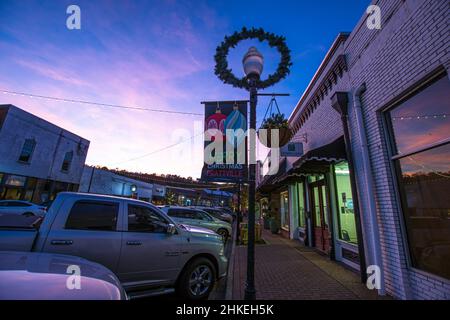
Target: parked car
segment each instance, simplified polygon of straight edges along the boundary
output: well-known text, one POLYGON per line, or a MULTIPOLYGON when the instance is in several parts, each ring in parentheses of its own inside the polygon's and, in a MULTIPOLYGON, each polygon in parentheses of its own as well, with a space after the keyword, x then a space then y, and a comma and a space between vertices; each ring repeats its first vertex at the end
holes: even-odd
POLYGON ((0 250, 32 251, 72 255, 84 258, 98 263, 108 268, 117 276, 130 298, 162 294, 176 291, 183 297, 194 300, 207 298, 217 280, 226 275, 227 260, 224 254, 224 245, 220 236, 209 230, 197 227, 179 226, 162 211, 150 203, 132 199, 89 194, 63 192, 58 195, 47 213, 40 223, 27 223, 14 228, 10 222, 2 223, 0 216, 0 250))
POLYGON ((175 221, 180 224, 190 225, 210 229, 218 234, 226 241, 231 234, 232 229, 230 224, 215 218, 206 212, 202 210, 194 208, 174 206, 165 206, 161 208, 165 213, 175 221))
POLYGON ((99 264, 77 257, 56 254, 24 252, 2 251, 0 255, 0 300, 125 300, 127 296, 118 279, 110 270, 99 264), (76 268, 79 272, 80 278, 76 279, 72 276, 76 268))
POLYGON ((30 202, 25 201, 13 200, 4 200, 0 202, 0 214, 15 214, 29 216, 42 216, 46 214, 47 208, 44 206, 34 204, 30 202))
POLYGON ((204 207, 196 206, 192 206, 192 208, 202 210, 206 212, 210 215, 217 219, 230 223, 232 223, 233 219, 233 217, 227 213, 224 212, 219 209, 211 207, 204 207))

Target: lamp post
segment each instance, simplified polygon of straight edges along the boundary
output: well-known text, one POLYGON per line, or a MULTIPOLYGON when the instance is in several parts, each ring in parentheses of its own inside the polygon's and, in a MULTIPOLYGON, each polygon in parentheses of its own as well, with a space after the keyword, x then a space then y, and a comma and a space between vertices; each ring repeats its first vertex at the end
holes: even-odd
POLYGON ((249 172, 248 176, 249 190, 249 195, 248 204, 249 208, 248 213, 248 241, 247 264, 247 278, 244 299, 247 300, 255 300, 256 294, 254 279, 255 251, 255 200, 256 186, 255 182, 256 174, 256 119, 257 93, 256 81, 260 78, 263 69, 263 65, 264 61, 263 56, 259 53, 255 47, 251 47, 245 55, 243 59, 243 64, 244 72, 247 78, 249 86, 250 99, 249 154, 249 172))

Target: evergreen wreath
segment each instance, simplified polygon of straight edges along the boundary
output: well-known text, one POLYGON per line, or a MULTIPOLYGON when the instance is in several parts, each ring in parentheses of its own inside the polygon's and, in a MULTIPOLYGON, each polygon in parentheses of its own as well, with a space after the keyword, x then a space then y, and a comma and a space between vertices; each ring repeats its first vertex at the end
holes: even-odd
POLYGON ((286 39, 282 36, 278 36, 272 33, 266 32, 261 28, 257 29, 255 28, 247 29, 244 26, 240 32, 235 32, 230 36, 225 36, 224 41, 217 47, 215 57, 215 73, 222 81, 235 87, 249 89, 249 84, 246 76, 240 79, 236 77, 228 66, 227 58, 230 48, 235 48, 240 41, 250 39, 258 39, 260 42, 267 41, 270 47, 277 48, 281 56, 281 59, 276 72, 268 76, 267 80, 257 80, 256 87, 260 89, 263 89, 271 86, 283 79, 290 73, 290 68, 292 65, 290 51, 285 42, 286 39))

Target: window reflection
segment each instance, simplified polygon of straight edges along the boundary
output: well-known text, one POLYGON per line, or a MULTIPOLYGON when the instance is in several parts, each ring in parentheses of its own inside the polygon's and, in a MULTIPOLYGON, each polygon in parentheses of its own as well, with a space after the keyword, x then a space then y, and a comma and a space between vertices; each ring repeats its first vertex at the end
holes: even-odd
POLYGON ((404 198, 404 211, 413 263, 416 267, 450 279, 450 197, 448 196, 450 188, 450 143, 443 146, 403 158, 398 161, 402 174, 401 179, 401 187, 404 198))
POLYGON ((400 155, 405 154, 413 150, 441 141, 450 137, 450 85, 448 77, 445 76, 400 105, 390 112, 392 127, 394 132, 395 148, 395 152, 400 155))

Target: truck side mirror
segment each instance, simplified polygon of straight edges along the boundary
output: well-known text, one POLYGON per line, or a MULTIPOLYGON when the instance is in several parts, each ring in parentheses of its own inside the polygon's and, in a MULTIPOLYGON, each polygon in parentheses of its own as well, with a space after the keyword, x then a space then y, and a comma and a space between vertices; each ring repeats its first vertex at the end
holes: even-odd
POLYGON ((176 229, 175 225, 170 223, 170 224, 167 225, 166 233, 170 235, 174 235, 176 233, 176 229))

